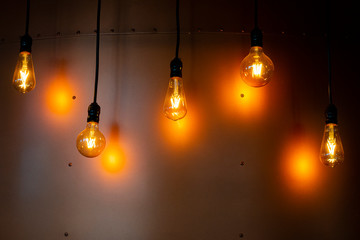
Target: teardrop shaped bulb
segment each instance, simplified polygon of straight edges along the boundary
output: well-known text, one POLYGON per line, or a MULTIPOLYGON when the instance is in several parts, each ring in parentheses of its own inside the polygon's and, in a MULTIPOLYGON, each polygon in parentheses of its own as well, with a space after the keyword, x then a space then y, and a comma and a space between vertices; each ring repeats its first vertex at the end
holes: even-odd
POLYGON ((86 127, 78 136, 76 141, 76 145, 78 150, 83 156, 91 158, 95 157, 101 154, 101 153, 104 149, 106 144, 106 141, 104 136, 99 130, 99 124, 96 122, 88 122, 86 127))
POLYGON ((187 112, 187 107, 184 88, 183 83, 183 81, 181 77, 171 77, 169 81, 169 84, 163 107, 163 112, 167 118, 168 118, 175 121, 184 118, 187 112))
POLYGON ((327 166, 334 167, 337 165, 341 164, 344 160, 344 152, 343 148, 338 129, 338 125, 333 123, 328 123, 330 124, 326 124, 322 141, 321 146, 320 155, 320 159, 323 164, 327 166))
POLYGON ((260 87, 264 86, 270 82, 272 75, 274 71, 274 67, 273 63, 269 57, 264 54, 262 47, 256 46, 251 47, 250 52, 243 60, 240 65, 240 71, 241 79, 248 85, 252 87, 260 87))
POLYGON ((22 93, 26 93, 29 92, 35 88, 36 83, 32 57, 31 53, 26 51, 21 51, 19 55, 13 78, 12 84, 16 90, 22 93))

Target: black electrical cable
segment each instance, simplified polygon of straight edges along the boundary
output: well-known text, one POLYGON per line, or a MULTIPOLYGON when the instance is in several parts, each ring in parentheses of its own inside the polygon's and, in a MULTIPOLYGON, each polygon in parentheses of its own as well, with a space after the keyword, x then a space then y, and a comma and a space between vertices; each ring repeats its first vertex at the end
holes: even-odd
POLYGON ((251 32, 251 45, 252 47, 256 46, 261 47, 263 46, 263 40, 262 31, 259 29, 258 24, 258 1, 256 0, 254 0, 254 28, 251 32))
POLYGON ((328 91, 329 103, 332 104, 332 83, 331 64, 331 49, 330 51, 331 45, 331 34, 330 29, 331 31, 330 22, 330 9, 331 11, 330 4, 330 0, 327 1, 326 12, 326 40, 327 46, 328 64, 328 91))
POLYGON ((335 105, 333 104, 332 95, 332 84, 331 63, 331 27, 330 20, 331 22, 330 13, 330 0, 327 0, 326 3, 326 43, 327 47, 328 63, 328 90, 329 104, 325 111, 326 124, 333 123, 333 124, 337 124, 338 123, 337 116, 337 109, 335 105))
POLYGON ((178 58, 180 41, 180 29, 179 10, 179 0, 176 0, 176 20, 177 36, 176 49, 175 54, 175 58, 171 61, 170 66, 170 77, 182 77, 182 63, 180 59, 178 58))
POLYGON ((25 31, 25 35, 28 35, 29 27, 29 21, 30 5, 30 0, 27 0, 27 4, 26 15, 26 22, 25 31))
POLYGON ((176 23, 177 31, 177 35, 176 50, 175 57, 178 58, 179 47, 180 43, 180 28, 179 11, 179 0, 176 0, 176 23))
POLYGON ((97 20, 96 40, 96 62, 95 75, 95 79, 94 96, 94 103, 96 103, 97 97, 98 82, 99 68, 99 49, 100 31, 100 18, 101 4, 101 0, 98 0, 97 20))
POLYGON ((258 28, 258 0, 254 0, 254 27, 257 28, 258 28))

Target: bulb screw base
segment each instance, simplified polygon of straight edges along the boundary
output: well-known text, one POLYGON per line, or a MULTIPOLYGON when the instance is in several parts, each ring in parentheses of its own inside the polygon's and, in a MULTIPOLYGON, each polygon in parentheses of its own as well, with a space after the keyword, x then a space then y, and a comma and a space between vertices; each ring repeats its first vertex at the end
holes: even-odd
POLYGON ((25 34, 25 35, 21 37, 20 42, 20 52, 21 52, 25 51, 31 53, 32 42, 32 38, 27 34, 25 34))
POLYGON ((330 124, 331 123, 336 124, 338 123, 337 114, 337 109, 334 104, 329 104, 325 111, 326 123, 326 124, 330 124))
POLYGON ((100 106, 95 102, 94 102, 90 104, 88 108, 88 113, 87 122, 95 122, 99 123, 100 110, 100 106))
POLYGON ((262 47, 263 47, 263 35, 261 30, 257 27, 255 27, 251 32, 251 47, 257 46, 262 47))
POLYGON ((170 78, 173 77, 182 77, 182 66, 183 68, 182 61, 178 58, 177 57, 173 59, 170 64, 170 78))

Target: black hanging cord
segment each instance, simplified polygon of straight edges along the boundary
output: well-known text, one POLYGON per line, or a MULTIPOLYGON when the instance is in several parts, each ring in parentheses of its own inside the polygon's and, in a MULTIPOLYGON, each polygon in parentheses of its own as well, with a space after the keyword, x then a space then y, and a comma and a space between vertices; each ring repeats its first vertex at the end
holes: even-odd
POLYGON ((177 37, 176 50, 175 57, 178 58, 179 47, 180 41, 180 28, 179 11, 179 0, 176 0, 176 21, 177 33, 177 37))
POLYGON ((180 41, 180 29, 179 10, 179 0, 176 0, 176 19, 177 35, 176 50, 175 54, 175 58, 171 61, 170 66, 170 77, 182 77, 182 63, 180 59, 178 57, 180 41))
POLYGON ((32 38, 29 35, 29 24, 30 6, 30 0, 27 0, 26 15, 25 36, 24 34, 20 39, 20 52, 27 52, 31 53, 32 42, 32 38))
POLYGON ((327 1, 326 12, 326 40, 327 46, 328 64, 328 90, 329 104, 332 104, 332 84, 331 63, 331 52, 330 48, 331 44, 330 22, 330 9, 331 11, 330 4, 330 0, 327 1))
POLYGON ((258 28, 258 0, 254 0, 254 27, 257 28, 258 28))
POLYGON ((337 109, 332 100, 332 87, 331 62, 331 52, 330 48, 331 42, 330 20, 330 9, 331 11, 330 5, 330 1, 332 0, 327 0, 326 9, 326 43, 327 47, 328 63, 328 90, 329 104, 325 111, 326 124, 336 124, 338 123, 337 114, 337 109))
POLYGON ((27 0, 27 4, 26 15, 26 22, 25 31, 25 35, 28 35, 29 29, 29 20, 30 4, 30 0, 27 0))
POLYGON ((257 46, 262 47, 263 45, 263 38, 262 31, 259 29, 258 24, 258 0, 254 0, 254 28, 251 32, 251 45, 252 47, 257 46))
POLYGON ((99 49, 100 31, 100 20, 101 4, 101 0, 98 0, 97 20, 96 40, 96 61, 95 78, 94 96, 94 103, 96 103, 97 97, 98 82, 99 68, 99 49))
POLYGON ((100 30, 100 18, 101 4, 101 0, 98 0, 97 19, 96 39, 96 60, 95 79, 94 98, 94 102, 90 104, 88 108, 88 113, 87 122, 95 122, 99 123, 100 110, 100 106, 96 103, 97 97, 98 80, 99 70, 99 50, 100 30))

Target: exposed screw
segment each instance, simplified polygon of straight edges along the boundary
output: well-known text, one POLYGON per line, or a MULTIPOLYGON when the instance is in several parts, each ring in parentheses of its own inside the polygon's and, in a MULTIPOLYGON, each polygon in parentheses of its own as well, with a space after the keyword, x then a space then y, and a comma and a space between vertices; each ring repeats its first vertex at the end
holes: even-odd
POLYGON ((68 165, 70 168, 72 165, 71 161, 68 165))
POLYGON ((242 234, 241 232, 239 235, 240 238, 243 238, 244 236, 243 232, 242 234))
POLYGON ((64 235, 66 237, 69 235, 68 232, 65 232, 64 235))
POLYGON ((241 161, 240 164, 242 166, 246 165, 245 164, 244 161, 241 161))

